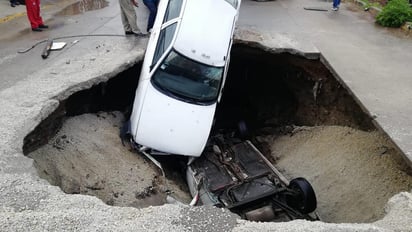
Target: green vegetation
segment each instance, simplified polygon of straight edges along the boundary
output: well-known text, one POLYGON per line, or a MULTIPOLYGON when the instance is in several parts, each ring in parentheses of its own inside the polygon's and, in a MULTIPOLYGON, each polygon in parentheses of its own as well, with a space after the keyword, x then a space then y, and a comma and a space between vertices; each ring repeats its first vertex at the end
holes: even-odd
POLYGON ((408 0, 390 0, 380 13, 377 15, 376 20, 377 23, 383 26, 390 27, 398 27, 402 26, 405 22, 410 21, 412 21, 412 9, 408 2, 408 0))
POLYGON ((363 6, 365 10, 367 10, 373 6, 374 7, 381 9, 382 7, 382 5, 378 2, 371 2, 368 0, 363 0, 364 4, 363 6))

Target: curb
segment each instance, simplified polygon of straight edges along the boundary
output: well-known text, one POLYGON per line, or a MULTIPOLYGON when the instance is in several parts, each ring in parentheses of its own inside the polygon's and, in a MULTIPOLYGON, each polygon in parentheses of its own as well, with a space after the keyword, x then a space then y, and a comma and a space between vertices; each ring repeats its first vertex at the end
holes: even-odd
MULTIPOLYGON (((352 0, 355 2, 359 5, 363 6, 363 7, 367 5, 367 3, 361 0, 352 0)), ((363 8, 366 9, 372 9, 378 12, 380 12, 383 10, 379 8, 374 6, 370 6, 369 8, 363 8)))

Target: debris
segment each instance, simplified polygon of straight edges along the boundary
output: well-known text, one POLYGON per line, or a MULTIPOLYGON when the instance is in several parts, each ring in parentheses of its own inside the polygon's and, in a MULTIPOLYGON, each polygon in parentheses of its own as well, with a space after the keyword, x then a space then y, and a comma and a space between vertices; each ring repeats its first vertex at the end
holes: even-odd
POLYGON ((305 10, 318 11, 329 11, 327 9, 314 7, 304 7, 305 10))
POLYGON ((45 47, 44 47, 43 51, 41 55, 42 58, 45 59, 49 56, 51 49, 51 48, 53 44, 53 40, 48 40, 45 47))
POLYGON ((52 42, 52 45, 51 50, 60 50, 65 47, 67 43, 65 42, 52 42))

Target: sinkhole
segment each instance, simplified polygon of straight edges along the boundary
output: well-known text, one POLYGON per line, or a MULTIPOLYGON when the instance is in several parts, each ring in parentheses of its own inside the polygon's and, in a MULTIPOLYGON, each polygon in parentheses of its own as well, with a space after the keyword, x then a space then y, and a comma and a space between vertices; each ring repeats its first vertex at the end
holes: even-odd
MULTIPOLYGON (((411 169, 403 162, 400 154, 390 140, 373 125, 372 120, 362 109, 353 97, 320 60, 312 60, 286 53, 275 54, 246 44, 235 44, 232 49, 230 66, 223 96, 216 112, 212 135, 222 130, 235 130, 240 120, 248 125, 251 138, 266 157, 288 178, 305 177, 313 185, 318 201, 318 212, 322 220, 328 222, 371 222, 383 217, 385 204, 390 197, 402 191, 409 191, 412 187, 411 169)), ((123 145, 119 136, 120 128, 129 117, 142 62, 105 82, 98 84, 89 89, 78 92, 61 102, 58 108, 25 137, 23 150, 25 155, 33 159, 39 175, 53 185, 59 186, 65 193, 92 195, 99 198, 108 205, 121 206, 144 207, 166 203, 168 192, 180 202, 188 203, 191 199, 182 169, 187 161, 184 157, 165 156, 157 157, 165 167, 166 179, 156 166, 143 156, 133 151, 127 144, 123 145)))

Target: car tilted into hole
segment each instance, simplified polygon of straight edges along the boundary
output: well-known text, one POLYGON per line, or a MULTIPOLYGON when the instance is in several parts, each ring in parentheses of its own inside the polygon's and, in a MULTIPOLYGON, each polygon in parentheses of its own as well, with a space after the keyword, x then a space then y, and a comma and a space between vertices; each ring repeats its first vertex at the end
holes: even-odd
MULTIPOLYGON (((216 107, 222 96, 222 92, 228 70, 233 35, 241 0, 163 0, 159 3, 157 16, 148 43, 133 106, 132 114, 126 128, 122 133, 129 135, 134 148, 141 151, 163 171, 162 165, 149 154, 160 154, 181 155, 191 157, 186 167, 186 177, 193 199, 191 205, 200 204, 213 205, 227 208, 247 219, 260 221, 275 220, 283 217, 285 221, 299 218, 313 220, 318 217, 308 215, 316 209, 315 193, 309 183, 303 178, 294 179, 289 183, 253 145, 250 141, 244 141, 229 137, 210 136, 215 116, 216 107)), ((246 126, 240 126, 241 132, 246 130, 246 126)))
POLYGON ((156 18, 148 43, 133 106, 129 129, 133 142, 139 146, 163 153, 188 156, 199 157, 204 149, 210 133, 217 104, 220 100, 228 68, 232 39, 238 15, 240 0, 204 0, 200 1, 186 0, 171 0, 167 1, 160 1, 156 18))

